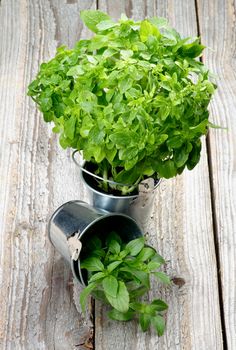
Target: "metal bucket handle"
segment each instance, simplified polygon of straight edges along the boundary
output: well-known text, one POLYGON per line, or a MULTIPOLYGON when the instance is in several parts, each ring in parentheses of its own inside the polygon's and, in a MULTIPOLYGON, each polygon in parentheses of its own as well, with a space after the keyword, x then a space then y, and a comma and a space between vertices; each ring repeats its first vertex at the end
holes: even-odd
MULTIPOLYGON (((125 186, 135 186, 136 184, 137 183, 133 184, 126 184, 113 181, 114 180, 104 179, 104 178, 89 171, 79 164, 77 160, 75 158, 75 154, 80 151, 76 150, 72 153, 72 158, 74 162, 80 169, 82 171, 88 174, 93 177, 103 181, 114 185, 125 186)), ((138 182, 137 184, 138 185, 138 182)))

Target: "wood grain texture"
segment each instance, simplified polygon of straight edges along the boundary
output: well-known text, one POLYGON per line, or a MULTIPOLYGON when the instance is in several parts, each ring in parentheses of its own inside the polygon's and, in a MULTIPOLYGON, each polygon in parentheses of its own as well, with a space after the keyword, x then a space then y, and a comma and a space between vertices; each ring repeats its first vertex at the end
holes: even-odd
POLYGON ((236 261, 236 156, 236 121, 235 117, 236 111, 236 75, 235 71, 236 47, 236 24, 235 20, 236 6, 235 1, 222 1, 218 0, 212 1, 204 1, 198 0, 200 32, 203 43, 211 48, 205 51, 203 59, 212 72, 217 75, 216 81, 218 86, 217 92, 211 106, 211 113, 213 122, 219 125, 228 127, 228 131, 216 130, 211 130, 209 136, 209 146, 211 153, 211 167, 212 171, 211 175, 212 179, 214 208, 215 212, 216 236, 218 243, 221 281, 227 344, 230 350, 236 349, 236 271, 235 267, 236 261))
MULTIPOLYGON (((0 22, 1 26, 0 49, 0 118, 1 122, 0 139, 0 240, 0 349, 87 349, 91 347, 93 326, 91 309, 84 318, 78 304, 80 288, 72 278, 70 270, 48 242, 46 228, 51 213, 65 201, 79 198, 86 200, 86 195, 78 176, 78 172, 71 160, 70 152, 61 150, 50 126, 45 124, 30 99, 25 96, 27 86, 36 74, 39 64, 53 56, 58 44, 67 44, 71 47, 78 38, 90 35, 84 28, 79 18, 79 10, 96 7, 96 1, 68 0, 1 0, 0 5, 0 22)), ((152 332, 143 335, 134 322, 122 324, 109 321, 106 316, 106 309, 96 302, 95 315, 95 348, 99 350, 138 349, 180 350, 199 349, 222 350, 221 328, 214 244, 208 167, 204 142, 201 162, 194 171, 184 173, 181 177, 163 182, 157 192, 155 207, 150 223, 148 239, 167 260, 166 268, 173 279, 172 287, 164 288, 154 283, 150 298, 159 296, 166 299, 169 304, 166 334, 160 339, 152 332)), ((235 281, 235 239, 233 235, 235 228, 235 183, 235 162, 232 162, 235 146, 233 135, 235 124, 230 116, 235 109, 233 101, 235 86, 234 67, 235 21, 233 5, 225 0, 222 12, 222 0, 199 2, 200 25, 204 41, 214 48, 217 39, 217 54, 209 52, 204 57, 214 72, 224 79, 212 107, 212 115, 216 116, 216 122, 228 125, 231 132, 222 137, 222 132, 211 132, 212 163, 214 178, 215 205, 219 243, 228 344, 230 349, 235 349, 235 285, 230 281, 235 281)), ((171 24, 186 36, 197 34, 196 17, 194 1, 160 0, 130 1, 98 0, 100 9, 107 11, 116 19, 123 12, 136 19, 156 15, 169 17, 171 24)))
POLYGON ((95 1, 78 2, 55 1, 41 0, 37 1, 19 0, 21 1, 7 0, 1 2, 0 13, 1 32, 0 45, 0 116, 1 120, 0 141, 1 152, 0 157, 0 247, 1 251, 0 284, 0 303, 1 307, 0 328, 0 349, 86 349, 84 345, 91 345, 91 333, 93 329, 89 310, 86 317, 82 317, 79 305, 79 286, 74 284, 70 270, 51 246, 47 238, 47 221, 54 210, 65 201, 78 198, 85 198, 78 176, 78 172, 71 160, 70 153, 62 151, 58 146, 57 138, 51 133, 51 126, 45 124, 35 106, 26 95, 27 86, 37 72, 40 63, 52 57, 58 44, 62 43, 70 45, 81 36, 88 35, 80 23, 78 10, 84 8, 95 8, 95 1))
MULTIPOLYGON (((166 268, 173 279, 173 285, 167 288, 154 284, 150 297, 162 296, 169 304, 169 310, 167 316, 167 329, 165 335, 159 339, 153 331, 143 334, 134 322, 122 324, 111 321, 106 316, 106 309, 96 302, 95 337, 95 350, 117 349, 142 350, 156 349, 165 350, 200 349, 219 350, 223 348, 222 342, 215 252, 213 230, 209 177, 205 145, 205 140, 203 139, 202 159, 196 169, 191 172, 185 171, 183 175, 175 179, 163 182, 157 192, 155 205, 149 229, 148 239, 168 261, 166 268)), ((110 13, 114 18, 118 18, 123 11, 137 19, 155 15, 167 17, 172 25, 185 36, 197 35, 197 27, 195 7, 194 1, 125 1, 117 2, 99 0, 99 8, 110 13)))

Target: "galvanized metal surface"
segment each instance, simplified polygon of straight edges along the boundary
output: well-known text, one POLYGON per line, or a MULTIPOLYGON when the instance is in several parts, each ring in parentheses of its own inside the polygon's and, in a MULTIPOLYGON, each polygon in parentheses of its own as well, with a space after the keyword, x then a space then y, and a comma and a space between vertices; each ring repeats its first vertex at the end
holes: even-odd
POLYGON ((102 191, 97 187, 95 187, 93 179, 94 175, 90 172, 84 172, 83 168, 81 168, 81 176, 84 183, 88 191, 89 199, 89 203, 93 206, 97 208, 112 212, 124 213, 130 216, 136 220, 143 229, 145 231, 148 225, 148 220, 150 220, 151 213, 155 197, 156 190, 162 180, 160 180, 156 183, 154 179, 150 178, 144 180, 139 184, 138 189, 138 194, 126 195, 125 196, 109 194, 102 191))
POLYGON ((84 202, 78 200, 66 202, 54 212, 49 221, 48 230, 49 239, 56 249, 70 265, 75 278, 84 285, 87 283, 86 278, 84 278, 80 268, 80 253, 83 254, 88 245, 89 239, 95 236, 99 237, 103 242, 108 234, 114 231, 119 234, 123 241, 126 242, 139 237, 143 235, 141 229, 135 221, 127 215, 119 213, 108 213, 101 209, 95 208, 84 202))

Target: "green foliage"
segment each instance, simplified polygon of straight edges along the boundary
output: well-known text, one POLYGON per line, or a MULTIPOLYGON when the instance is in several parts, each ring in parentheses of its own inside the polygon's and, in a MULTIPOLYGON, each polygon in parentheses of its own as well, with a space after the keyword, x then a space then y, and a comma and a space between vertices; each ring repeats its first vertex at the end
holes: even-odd
POLYGON ((150 290, 150 276, 152 275, 162 282, 166 283, 170 283, 170 279, 164 272, 158 271, 161 265, 165 263, 164 259, 151 247, 145 245, 145 241, 143 237, 131 241, 125 244, 115 232, 110 232, 104 244, 96 237, 92 237, 86 245, 88 249, 85 257, 80 264, 81 268, 86 270, 88 274, 88 284, 81 293, 80 300, 83 312, 85 310, 86 300, 89 294, 113 307, 107 314, 111 319, 119 321, 128 321, 137 317, 142 330, 145 331, 152 325, 160 337, 164 333, 165 323, 163 316, 163 312, 169 307, 163 300, 156 299, 149 303, 140 301, 140 298, 150 290))
MULTIPOLYGON (((208 105, 216 87, 208 78, 209 73, 205 66, 197 59, 202 53, 204 46, 200 44, 199 38, 182 38, 174 29, 170 27, 165 19, 156 17, 136 22, 124 16, 117 22, 112 21, 108 15, 99 11, 87 10, 81 12, 81 17, 87 27, 95 33, 91 39, 81 40, 71 49, 60 47, 55 57, 47 63, 43 63, 35 80, 29 85, 28 93, 38 105, 44 116, 44 120, 55 124, 53 131, 60 134, 60 143, 63 148, 71 147, 83 152, 84 160, 97 164, 97 174, 125 184, 132 184, 133 186, 116 186, 124 195, 132 191, 139 181, 148 176, 170 178, 182 172, 184 168, 193 169, 199 161, 201 149, 200 137, 213 125, 208 121, 208 105)), ((102 185, 104 190, 111 189, 110 185, 102 185)))
POLYGON ((97 25, 102 22, 110 19, 108 15, 98 10, 84 10, 80 12, 81 18, 87 27, 94 32, 97 32, 98 30, 97 25))

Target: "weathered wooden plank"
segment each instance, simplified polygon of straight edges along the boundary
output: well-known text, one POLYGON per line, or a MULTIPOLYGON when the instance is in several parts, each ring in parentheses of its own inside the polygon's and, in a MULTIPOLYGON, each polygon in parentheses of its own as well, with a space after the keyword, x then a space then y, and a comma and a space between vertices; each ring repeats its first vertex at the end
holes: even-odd
POLYGON ((235 162, 236 150, 235 138, 236 132, 236 122, 235 118, 236 110, 236 83, 235 62, 236 38, 235 15, 235 2, 229 1, 203 1, 199 0, 198 2, 200 33, 203 43, 211 48, 205 52, 203 59, 212 71, 217 75, 216 80, 219 88, 211 105, 211 110, 214 123, 228 128, 228 131, 217 131, 211 130, 209 134, 209 140, 211 171, 215 217, 216 236, 218 241, 219 257, 225 327, 228 349, 236 349, 236 290, 235 281, 236 271, 235 267, 236 257, 236 170, 235 162))
POLYGON ((51 128, 43 122, 42 117, 36 110, 35 106, 26 95, 27 84, 33 79, 41 62, 47 60, 55 54, 56 45, 62 42, 71 46, 80 36, 86 36, 87 32, 83 28, 79 19, 79 10, 83 8, 95 8, 95 1, 50 1, 46 0, 32 1, 23 0, 19 1, 1 1, 0 16, 1 29, 0 46, 0 116, 1 120, 0 141, 1 148, 0 159, 0 233, 1 260, 0 275, 0 303, 1 307, 0 330, 0 349, 85 349, 81 344, 91 345, 92 324, 88 313, 86 318, 81 315, 78 299, 80 289, 73 282, 70 270, 51 246, 47 238, 46 228, 49 217, 56 208, 65 201, 84 197, 78 178, 78 171, 72 163, 69 153, 58 148, 56 136, 52 135, 51 128))
MULTIPOLYGON (((138 349, 197 349, 222 349, 221 323, 220 316, 216 265, 213 230, 208 167, 205 146, 205 140, 203 140, 203 148, 201 162, 194 171, 190 172, 185 171, 183 175, 173 180, 164 181, 158 190, 153 216, 150 221, 149 240, 163 255, 168 261, 167 270, 173 278, 173 287, 164 288, 154 284, 152 296, 160 296, 166 299, 169 304, 169 311, 167 317, 167 329, 165 335, 159 339, 152 331, 144 335, 134 323, 119 324, 107 319, 105 308, 96 302, 95 337, 95 350, 110 349, 127 349, 131 350, 138 349)), ((166 1, 103 1, 99 0, 99 8, 110 13, 114 18, 118 18, 123 11, 137 19, 155 15, 167 17, 173 26, 185 36, 197 35, 197 25, 194 1, 183 2, 170 0, 166 1)))

